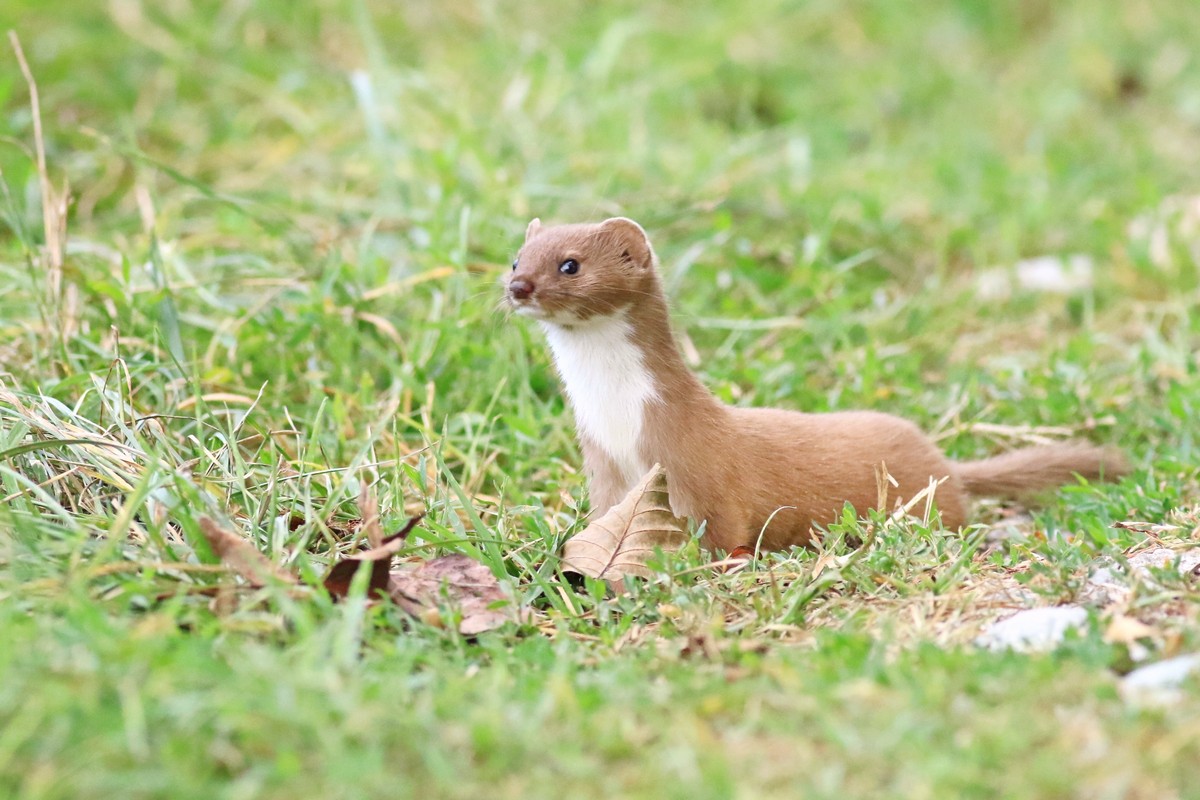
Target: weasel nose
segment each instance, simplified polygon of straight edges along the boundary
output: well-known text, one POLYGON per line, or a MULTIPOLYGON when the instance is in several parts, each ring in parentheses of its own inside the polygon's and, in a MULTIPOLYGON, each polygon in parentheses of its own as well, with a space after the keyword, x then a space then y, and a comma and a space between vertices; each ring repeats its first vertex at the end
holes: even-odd
POLYGON ((518 300, 524 300, 529 298, 534 292, 535 286, 533 282, 527 280, 517 279, 511 281, 508 286, 508 291, 512 298, 518 300))

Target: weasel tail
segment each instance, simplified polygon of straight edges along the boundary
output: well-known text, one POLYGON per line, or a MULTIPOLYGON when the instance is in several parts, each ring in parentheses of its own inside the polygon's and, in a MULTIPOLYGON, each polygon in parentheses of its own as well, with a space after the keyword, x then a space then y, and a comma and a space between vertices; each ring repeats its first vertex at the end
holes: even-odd
POLYGON ((954 463, 954 472, 967 492, 975 496, 1023 497, 1073 482, 1076 475, 1088 481, 1118 478, 1130 470, 1123 454, 1118 449, 1077 442, 1068 442, 1029 447, 982 460, 954 463))

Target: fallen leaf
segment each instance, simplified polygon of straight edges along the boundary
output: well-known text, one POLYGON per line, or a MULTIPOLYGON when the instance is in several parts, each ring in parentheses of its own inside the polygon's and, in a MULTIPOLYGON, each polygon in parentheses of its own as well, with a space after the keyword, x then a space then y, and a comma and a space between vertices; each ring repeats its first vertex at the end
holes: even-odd
POLYGON ((514 611, 511 601, 490 569, 484 565, 464 555, 454 554, 433 559, 413 569, 393 572, 389 576, 388 593, 394 601, 410 614, 431 624, 443 624, 444 617, 440 613, 440 606, 448 606, 460 613, 459 632, 469 636, 499 627, 509 621, 522 620, 527 616, 523 610, 514 611))
POLYGON ((295 585, 299 579, 275 565, 247 539, 222 527, 210 517, 202 516, 198 521, 201 530, 213 551, 225 565, 232 569, 254 587, 262 587, 273 580, 295 585))
POLYGON ((562 568, 564 572, 572 572, 607 581, 616 591, 626 574, 646 578, 651 574, 646 562, 658 550, 669 552, 677 550, 688 541, 685 522, 673 514, 669 502, 665 470, 657 463, 626 496, 621 502, 566 542, 563 549, 562 568))
POLYGON ((349 592, 352 580, 363 563, 369 563, 371 571, 368 595, 373 596, 378 593, 387 594, 389 587, 389 576, 392 558, 403 546, 407 536, 424 515, 419 514, 408 520, 400 531, 382 539, 380 545, 347 557, 333 565, 323 582, 327 591, 335 598, 345 597, 349 592))
MULTIPOLYGON (((458 630, 465 635, 474 635, 497 627, 511 620, 524 619, 527 612, 506 608, 512 603, 489 568, 478 562, 459 554, 436 558, 409 569, 391 571, 392 557, 402 548, 406 537, 423 515, 418 515, 408 521, 402 530, 381 540, 381 545, 345 558, 333 566, 324 580, 325 588, 336 598, 346 597, 358 568, 370 564, 369 595, 387 595, 409 614, 431 625, 444 626, 441 606, 449 606, 460 614, 458 630)), ((373 500, 359 496, 365 525, 370 525, 373 500)))
POLYGON ((1107 627, 1103 637, 1105 641, 1110 643, 1129 644, 1144 638, 1149 638, 1155 636, 1157 632, 1154 628, 1130 616, 1118 614, 1114 616, 1107 627))

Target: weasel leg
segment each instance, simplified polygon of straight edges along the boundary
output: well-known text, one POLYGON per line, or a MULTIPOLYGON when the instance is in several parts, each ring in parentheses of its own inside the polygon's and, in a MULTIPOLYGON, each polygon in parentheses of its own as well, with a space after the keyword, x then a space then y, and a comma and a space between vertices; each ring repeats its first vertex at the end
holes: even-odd
POLYGON ((747 548, 753 551, 756 543, 751 535, 746 524, 723 520, 718 517, 710 516, 705 520, 706 524, 702 543, 705 548, 711 551, 722 551, 727 554, 734 552, 738 547, 747 548))
POLYGON ((584 449, 584 465, 588 480, 588 495, 590 502, 592 518, 598 518, 622 500, 632 487, 620 470, 614 460, 599 448, 585 444, 584 449))

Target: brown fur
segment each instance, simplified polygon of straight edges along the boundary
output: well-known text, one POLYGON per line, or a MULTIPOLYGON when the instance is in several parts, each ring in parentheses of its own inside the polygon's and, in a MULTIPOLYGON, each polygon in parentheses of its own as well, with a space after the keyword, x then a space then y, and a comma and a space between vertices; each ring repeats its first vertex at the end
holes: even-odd
MULTIPOLYGON (((759 543, 768 550, 809 542, 813 526, 834 522, 847 501, 861 512, 878 504, 878 468, 882 464, 899 485, 889 488, 888 505, 908 500, 935 480, 946 479, 935 492, 943 526, 957 528, 966 523, 969 495, 1022 496, 1070 482, 1076 474, 1089 479, 1120 476, 1127 468, 1120 452, 1077 442, 1031 447, 980 461, 952 463, 914 423, 886 414, 866 410, 816 414, 774 409, 729 407, 716 400, 684 363, 670 327, 669 313, 652 248, 643 230, 634 221, 618 218, 601 223, 543 228, 535 219, 508 280, 510 305, 568 329, 623 311, 657 390, 658 400, 646 403, 638 450, 643 464, 661 463, 666 471, 675 512, 707 523, 706 545, 726 551, 759 543), (580 262, 577 275, 560 274, 559 265, 568 258, 580 262)), ((593 509, 600 513, 617 503, 634 483, 601 445, 581 433, 580 439, 593 509)))

